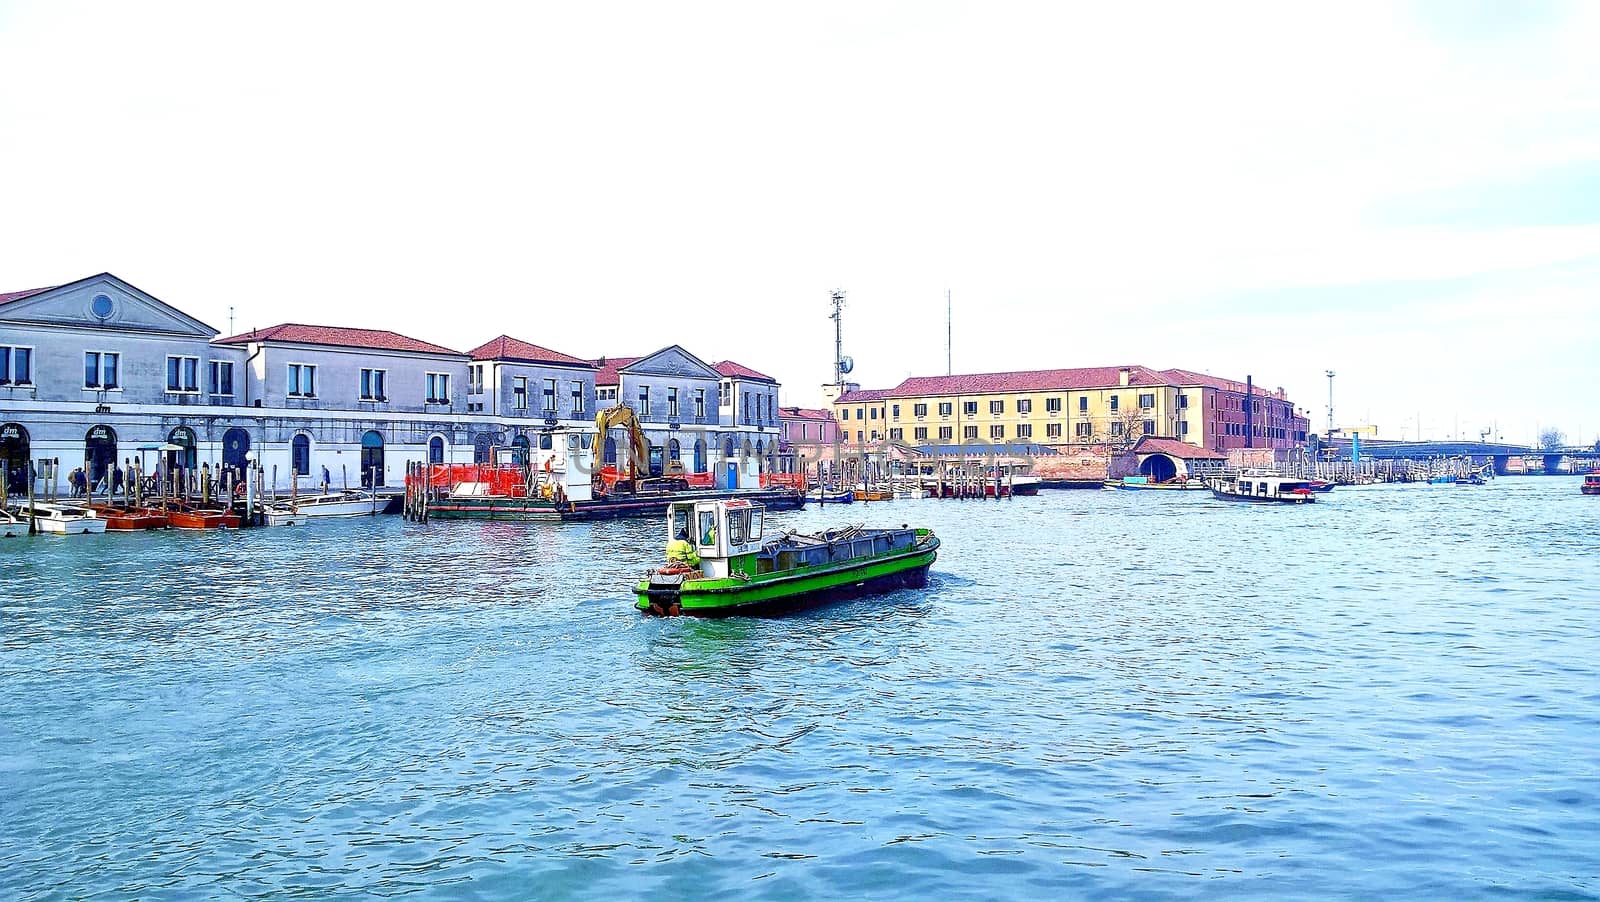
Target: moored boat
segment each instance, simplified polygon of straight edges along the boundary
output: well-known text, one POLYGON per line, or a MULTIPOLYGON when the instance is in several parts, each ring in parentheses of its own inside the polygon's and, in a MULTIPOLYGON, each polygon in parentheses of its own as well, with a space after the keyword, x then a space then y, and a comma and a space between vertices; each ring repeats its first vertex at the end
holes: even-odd
POLYGON ((0 538, 17 537, 27 535, 29 530, 27 521, 18 517, 6 509, 0 507, 0 538))
POLYGON ((167 528, 167 516, 159 509, 102 504, 90 504, 87 508, 106 521, 106 531, 132 531, 167 528))
POLYGON ((1586 475, 1584 481, 1580 488, 1581 493, 1587 495, 1600 495, 1600 470, 1596 470, 1586 475))
POLYGON ((170 503, 163 510, 168 526, 175 529, 194 530, 219 529, 238 529, 242 520, 239 514, 231 511, 205 508, 185 503, 170 503))
POLYGON ((106 521, 89 510, 72 505, 35 501, 30 505, 27 501, 15 506, 11 510, 23 523, 34 522, 39 533, 70 535, 103 533, 107 526, 106 521))
POLYGON ((1243 473, 1228 473, 1208 478, 1208 484, 1215 497, 1221 500, 1267 503, 1313 503, 1316 499, 1315 493, 1307 480, 1274 473, 1247 471, 1243 473))
POLYGON ((265 519, 269 526, 299 525, 313 519, 370 516, 382 510, 387 502, 379 500, 373 493, 366 491, 347 490, 306 496, 280 501, 265 508, 265 519))
POLYGON ((854 490, 844 489, 837 490, 817 488, 813 487, 805 496, 806 502, 811 503, 831 505, 848 504, 852 503, 857 499, 854 490))
POLYGON ((1124 490, 1128 491, 1141 490, 1202 490, 1208 487, 1204 481, 1198 478, 1187 478, 1175 477, 1169 480, 1161 481, 1144 476, 1127 476, 1120 479, 1107 479, 1102 486, 1109 490, 1124 490))
POLYGON ((808 535, 789 532, 763 542, 764 508, 758 502, 720 500, 673 504, 667 514, 668 564, 651 572, 636 586, 637 609, 649 614, 713 616, 767 613, 786 607, 924 586, 929 568, 936 558, 940 540, 929 529, 871 529, 855 526, 808 535))

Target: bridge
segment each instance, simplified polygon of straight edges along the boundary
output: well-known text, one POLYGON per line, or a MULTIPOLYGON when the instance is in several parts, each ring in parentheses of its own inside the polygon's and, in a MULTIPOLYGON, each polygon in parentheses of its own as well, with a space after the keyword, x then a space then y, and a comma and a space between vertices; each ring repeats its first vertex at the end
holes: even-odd
MULTIPOLYGON (((1493 463, 1495 472, 1504 475, 1510 458, 1536 458, 1541 460, 1545 473, 1557 472, 1562 459, 1570 461, 1573 472, 1582 472, 1600 465, 1600 445, 1554 449, 1539 449, 1522 445, 1481 441, 1459 440, 1408 442, 1399 441, 1361 440, 1360 453, 1363 460, 1425 460, 1435 458, 1469 458, 1493 463)), ((1352 451, 1350 439, 1340 438, 1321 446, 1325 454, 1331 449, 1338 460, 1350 460, 1352 451)))

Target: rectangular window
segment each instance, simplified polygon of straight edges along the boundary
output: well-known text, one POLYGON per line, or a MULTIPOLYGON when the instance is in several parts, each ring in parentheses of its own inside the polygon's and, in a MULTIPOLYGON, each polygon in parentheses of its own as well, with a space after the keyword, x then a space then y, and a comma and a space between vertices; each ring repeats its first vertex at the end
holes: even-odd
POLYGON ((731 405, 733 397, 732 386, 731 381, 724 381, 719 384, 718 407, 731 405))
POLYGON ((1088 400, 1087 396, 1080 396, 1078 408, 1080 413, 1086 413, 1088 410, 1088 400))
POLYGON ((1061 422, 1049 423, 1046 426, 1046 438, 1059 439, 1062 434, 1061 422))
POLYGON ((1031 413, 1031 399, 1019 399, 1017 403, 1018 413, 1025 415, 1031 413))
POLYGON ((1046 399, 1046 407, 1047 413, 1054 414, 1059 414, 1062 410, 1062 398, 1058 397, 1051 397, 1046 399))
POLYGON ((469 366, 469 377, 468 394, 481 394, 483 391, 483 365, 479 364, 469 366))
POLYGON ((1155 421, 1147 419, 1143 421, 1143 434, 1148 436, 1155 434, 1155 421))
POLYGON ((183 356, 168 356, 167 361, 167 391, 175 393, 198 393, 198 358, 183 356))
POLYGON ((120 354, 116 352, 86 352, 85 365, 85 387, 111 390, 120 388, 119 378, 120 354))
POLYGON ((1154 393, 1141 393, 1138 398, 1140 409, 1147 409, 1154 407, 1155 401, 1155 397, 1154 393))
POLYGON ((1115 421, 1111 423, 1110 431, 1112 436, 1122 436, 1124 433, 1124 424, 1120 421, 1115 421))
POLYGON ((1116 413, 1119 409, 1119 396, 1113 395, 1110 399, 1110 410, 1116 413))
POLYGON ((926 403, 918 403, 913 406, 913 415, 919 418, 925 417, 927 414, 928 407, 926 403))
POLYGON ((542 392, 542 411, 548 414, 556 412, 556 398, 557 380, 552 378, 543 379, 542 392))
POLYGON ((864 443, 864 434, 862 431, 858 430, 856 434, 856 437, 858 444, 864 443))
POLYGON ((1075 424, 1075 436, 1082 439, 1089 439, 1092 435, 1092 431, 1091 424, 1087 422, 1079 422, 1075 424))
POLYGON ((742 395, 740 411, 740 421, 748 424, 751 420, 750 407, 750 392, 744 391, 742 395))
POLYGON ((889 437, 891 441, 899 441, 903 440, 903 429, 897 427, 889 429, 889 437))
POLYGON ((451 403, 450 380, 449 373, 426 373, 426 403, 447 404, 451 403))
POLYGON ((928 436, 928 431, 927 427, 919 427, 914 427, 914 439, 918 441, 926 441, 928 436))
POLYGON ((869 418, 875 420, 878 418, 879 409, 875 407, 869 409, 869 418))
MULTIPOLYGON (((703 419, 706 414, 706 393, 704 388, 699 389, 695 389, 694 401, 695 409, 695 416, 697 420, 703 419)), ((804 427, 802 425, 802 436, 804 427)))
POLYGON ((900 404, 895 404, 891 406, 892 418, 897 421, 900 417, 900 404))
POLYGON ((1189 405, 1189 400, 1187 395, 1181 394, 1177 398, 1177 407, 1180 409, 1187 409, 1189 405))
POLYGON ((515 376, 512 380, 512 406, 514 410, 526 410, 528 406, 528 378, 524 376, 515 376))
POLYGON ((586 391, 584 382, 580 380, 570 382, 571 409, 573 414, 581 416, 585 413, 586 406, 585 401, 586 391))
POLYGON ((995 424, 990 427, 990 437, 993 439, 1003 439, 1005 434, 1005 428, 1003 424, 995 424))
POLYGON ((84 388, 100 388, 100 354, 96 352, 85 352, 85 377, 84 388))
POLYGON ((963 438, 969 440, 978 438, 978 427, 974 425, 970 425, 963 428, 963 438))
POLYGON ((380 401, 387 400, 385 393, 385 385, 386 371, 382 369, 371 369, 365 368, 360 371, 360 400, 371 401, 380 401))
POLYGON ((947 442, 953 439, 953 427, 947 426, 941 426, 939 429, 939 437, 941 441, 945 441, 947 442))
POLYGON ((856 410, 856 417, 857 421, 865 419, 865 408, 858 407, 856 410))
POLYGON ((841 421, 849 421, 849 410, 846 408, 840 410, 840 417, 841 421))
POLYGON ((964 414, 967 416, 976 416, 978 412, 978 402, 974 401, 968 401, 963 403, 964 414))
POLYGON ((679 415, 678 388, 674 386, 667 389, 668 418, 677 419, 679 415))
POLYGON ((949 417, 953 412, 953 402, 940 402, 938 407, 939 415, 949 417))
POLYGON ((650 394, 648 385, 644 385, 640 387, 638 399, 639 407, 638 414, 641 418, 650 416, 650 394))
POLYGON ((211 394, 219 396, 230 396, 234 395, 233 380, 233 361, 217 361, 213 360, 209 365, 209 385, 211 394))
POLYGON ((991 415, 1004 414, 1005 404, 1003 400, 995 400, 990 402, 989 409, 991 415))
POLYGON ((1025 423, 1023 424, 1019 424, 1017 434, 1019 438, 1027 439, 1032 437, 1032 425, 1025 423))

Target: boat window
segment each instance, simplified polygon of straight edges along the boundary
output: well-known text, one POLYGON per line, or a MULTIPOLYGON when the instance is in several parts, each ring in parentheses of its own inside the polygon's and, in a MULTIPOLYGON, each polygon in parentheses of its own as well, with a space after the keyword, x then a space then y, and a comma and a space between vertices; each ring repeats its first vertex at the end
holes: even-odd
POLYGON ((729 512, 727 517, 728 525, 728 541, 731 546, 743 545, 746 541, 746 534, 747 512, 729 512))
POLYGON ((750 519, 747 531, 751 541, 758 541, 762 538, 763 530, 763 523, 764 515, 762 510, 753 509, 748 515, 750 519))
POLYGON ((689 510, 685 508, 674 508, 672 518, 671 535, 674 540, 682 540, 687 541, 689 537, 689 510))
POLYGON ((698 522, 701 546, 710 547, 716 545, 716 517, 713 511, 704 511, 699 514, 698 522))

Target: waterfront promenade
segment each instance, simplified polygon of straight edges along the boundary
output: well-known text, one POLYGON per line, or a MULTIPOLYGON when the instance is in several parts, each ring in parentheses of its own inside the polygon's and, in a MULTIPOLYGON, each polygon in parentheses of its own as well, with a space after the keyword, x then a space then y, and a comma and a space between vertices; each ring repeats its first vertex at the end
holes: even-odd
POLYGON ((906 501, 772 515, 775 528, 910 522, 934 527, 946 543, 927 590, 835 605, 776 620, 643 619, 631 609, 630 583, 661 554, 656 521, 581 524, 407 523, 394 516, 288 529, 0 543, 0 898, 421 894, 432 898, 801 897, 1040 898, 1081 897, 1594 895, 1600 888, 1596 745, 1600 745, 1597 507, 1565 476, 1463 489, 1387 485, 1339 490, 1317 505, 1279 509, 1228 505, 1200 493, 1055 493, 1001 503, 906 501))

